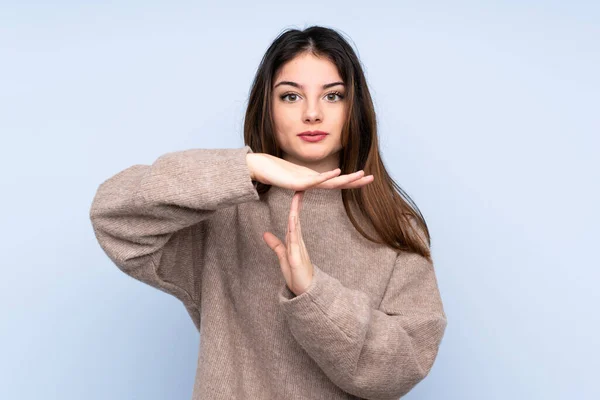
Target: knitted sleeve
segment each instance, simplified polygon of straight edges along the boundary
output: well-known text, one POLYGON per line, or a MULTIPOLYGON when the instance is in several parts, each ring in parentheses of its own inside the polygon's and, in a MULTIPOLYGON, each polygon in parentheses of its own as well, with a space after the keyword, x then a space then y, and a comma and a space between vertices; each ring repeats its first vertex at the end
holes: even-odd
POLYGON ((319 266, 313 264, 313 280, 305 292, 296 297, 285 285, 281 290, 279 296, 280 305, 284 311, 289 328, 295 339, 333 382, 346 392, 365 399, 397 399, 409 392, 413 387, 427 376, 436 358, 447 323, 432 262, 416 253, 400 252, 397 257, 392 274, 380 306, 376 309, 371 306, 369 296, 364 292, 344 287, 340 281, 324 272, 319 266))
POLYGON ((136 279, 174 296, 183 302, 196 327, 200 329, 200 300, 202 272, 203 225, 218 209, 240 203, 260 199, 254 187, 246 161, 246 154, 253 152, 248 145, 242 148, 226 149, 193 149, 167 153, 161 156, 151 165, 134 165, 118 173, 100 184, 93 200, 89 214, 95 235, 101 247, 107 255, 123 272, 136 279))

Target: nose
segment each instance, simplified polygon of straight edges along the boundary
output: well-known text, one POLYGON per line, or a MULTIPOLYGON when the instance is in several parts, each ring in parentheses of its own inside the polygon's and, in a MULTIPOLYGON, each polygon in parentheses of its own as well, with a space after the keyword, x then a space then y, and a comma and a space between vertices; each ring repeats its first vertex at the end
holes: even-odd
POLYGON ((308 123, 321 122, 322 120, 322 112, 319 106, 318 101, 314 102, 308 101, 306 103, 307 105, 304 111, 303 120, 308 123))

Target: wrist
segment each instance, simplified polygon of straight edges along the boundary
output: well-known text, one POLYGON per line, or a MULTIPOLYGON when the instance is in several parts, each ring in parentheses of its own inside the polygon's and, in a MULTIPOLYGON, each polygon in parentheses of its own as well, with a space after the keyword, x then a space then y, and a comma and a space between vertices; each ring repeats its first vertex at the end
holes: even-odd
POLYGON ((252 181, 256 181, 255 177, 250 160, 250 155, 251 157, 252 153, 248 153, 247 155, 246 153, 246 162, 250 175, 252 181))

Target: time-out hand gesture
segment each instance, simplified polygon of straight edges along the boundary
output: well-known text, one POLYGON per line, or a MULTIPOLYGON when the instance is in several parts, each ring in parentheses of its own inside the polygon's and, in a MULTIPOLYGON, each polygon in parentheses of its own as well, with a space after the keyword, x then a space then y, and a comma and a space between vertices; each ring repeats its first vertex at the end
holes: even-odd
POLYGON ((320 173, 309 168, 294 164, 281 158, 264 153, 249 153, 245 155, 252 179, 263 183, 297 191, 303 191, 311 188, 330 189, 343 189, 358 188, 372 182, 374 177, 372 175, 364 176, 364 171, 362 170, 353 173, 338 176, 341 171, 339 168, 331 171, 320 173))
POLYGON ((288 227, 286 235, 286 244, 284 245, 276 236, 269 232, 263 233, 263 239, 276 254, 279 260, 280 266, 288 288, 297 296, 305 292, 312 281, 313 275, 313 266, 302 238, 299 216, 304 192, 296 192, 293 196, 290 213, 288 219, 288 227))

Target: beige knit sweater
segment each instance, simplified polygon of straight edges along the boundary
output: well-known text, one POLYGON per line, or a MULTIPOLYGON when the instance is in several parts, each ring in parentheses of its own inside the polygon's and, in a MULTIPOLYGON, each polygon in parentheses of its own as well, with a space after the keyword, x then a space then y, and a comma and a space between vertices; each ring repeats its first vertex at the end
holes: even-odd
POLYGON ((284 241, 293 190, 272 186, 269 192, 259 196, 251 179, 246 159, 250 146, 228 149, 195 149, 166 153, 150 165, 133 165, 100 184, 91 206, 90 217, 97 240, 110 259, 125 273, 181 300, 200 333, 200 347, 192 399, 399 399, 427 376, 435 360, 447 323, 432 263, 414 253, 398 252, 389 247, 372 243, 359 234, 348 218, 342 202, 341 189, 312 189, 305 191, 300 217, 303 238, 314 268, 313 280, 306 292, 296 297, 287 287, 275 254, 261 237, 268 230, 284 241))

